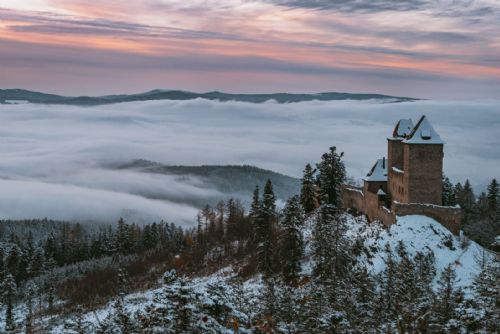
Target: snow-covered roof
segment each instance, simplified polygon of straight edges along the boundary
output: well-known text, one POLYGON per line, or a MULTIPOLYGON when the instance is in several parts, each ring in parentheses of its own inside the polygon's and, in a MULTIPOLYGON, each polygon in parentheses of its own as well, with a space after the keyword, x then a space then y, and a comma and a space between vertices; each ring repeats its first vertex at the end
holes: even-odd
POLYGON ((377 192, 377 195, 385 196, 386 194, 381 187, 377 192))
POLYGON ((387 181, 387 164, 384 156, 382 159, 378 159, 364 179, 366 181, 376 182, 380 182, 387 181))
POLYGON ((412 130, 414 126, 412 120, 410 119, 400 119, 396 125, 393 131, 393 138, 405 138, 412 130))
POLYGON ((434 129, 428 120, 425 115, 423 115, 412 130, 406 137, 406 139, 402 142, 412 144, 444 144, 444 142, 439 135, 434 129))

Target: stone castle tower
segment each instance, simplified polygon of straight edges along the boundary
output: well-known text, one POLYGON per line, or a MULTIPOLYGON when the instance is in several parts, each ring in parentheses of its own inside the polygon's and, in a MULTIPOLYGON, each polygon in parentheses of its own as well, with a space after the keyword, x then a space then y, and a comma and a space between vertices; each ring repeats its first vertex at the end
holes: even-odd
POLYGON ((388 191, 393 201, 401 203, 420 203, 442 205, 443 146, 445 144, 424 115, 414 126, 411 119, 401 119, 394 129, 392 137, 388 138, 388 157, 387 161, 388 191))
POLYGON ((379 220, 388 227, 396 222, 397 216, 412 215, 423 215, 432 217, 454 233, 458 235, 461 214, 460 207, 442 207, 442 196, 443 150, 444 142, 429 122, 426 116, 422 116, 415 125, 411 119, 402 119, 398 121, 393 131, 392 136, 388 138, 387 158, 378 159, 363 180, 363 186, 344 185, 342 189, 343 206, 347 209, 353 209, 366 215, 369 221, 379 220))

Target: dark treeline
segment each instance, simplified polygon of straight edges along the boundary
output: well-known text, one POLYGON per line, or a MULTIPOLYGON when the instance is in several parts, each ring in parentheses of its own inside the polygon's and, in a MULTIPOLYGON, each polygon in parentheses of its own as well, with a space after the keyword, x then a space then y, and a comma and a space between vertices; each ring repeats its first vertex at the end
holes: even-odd
POLYGON ((452 206, 459 205, 462 209, 462 224, 461 228, 468 237, 485 247, 490 248, 494 246, 495 237, 500 235, 500 196, 499 185, 496 179, 493 179, 487 188, 487 192, 482 192, 478 195, 475 194, 468 179, 463 185, 460 182, 453 186, 449 179, 443 175, 443 205, 448 206, 452 206))

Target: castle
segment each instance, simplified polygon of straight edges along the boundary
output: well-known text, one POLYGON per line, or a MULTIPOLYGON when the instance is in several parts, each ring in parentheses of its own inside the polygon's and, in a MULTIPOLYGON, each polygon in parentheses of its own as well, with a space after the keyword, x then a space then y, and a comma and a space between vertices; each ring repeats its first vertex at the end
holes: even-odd
POLYGON ((343 206, 347 209, 352 209, 365 214, 370 221, 378 220, 387 226, 394 224, 397 216, 410 215, 425 215, 435 219, 455 234, 459 233, 461 213, 459 207, 446 207, 442 205, 443 148, 444 142, 424 114, 415 125, 411 119, 402 119, 397 122, 391 137, 387 138, 388 143, 387 158, 378 159, 363 180, 363 187, 343 185, 342 192, 343 206))

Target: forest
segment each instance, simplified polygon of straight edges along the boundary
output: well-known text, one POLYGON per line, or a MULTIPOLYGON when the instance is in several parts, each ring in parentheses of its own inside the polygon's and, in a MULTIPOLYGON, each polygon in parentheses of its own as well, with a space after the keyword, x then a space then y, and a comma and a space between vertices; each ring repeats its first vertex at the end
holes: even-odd
POLYGON ((496 248, 494 237, 500 229, 500 208, 498 182, 492 179, 486 193, 475 195, 469 181, 454 185, 443 175, 443 205, 459 205, 464 210, 462 228, 467 237, 490 250, 482 260, 481 271, 467 292, 455 284, 460 279, 451 264, 438 273, 433 250, 428 248, 411 255, 402 241, 394 248, 387 244, 383 251, 385 267, 380 273, 372 273, 361 258, 371 256, 360 235, 353 237, 349 230, 348 214, 341 209, 340 186, 347 178, 342 154, 333 147, 314 165, 305 165, 299 195, 290 197, 283 208, 279 208, 271 179, 255 189, 249 210, 236 198, 200 209, 195 228, 183 229, 172 223, 163 222, 139 225, 121 219, 112 226, 94 226, 46 220, 0 221, 0 283, 4 331, 8 333, 33 333, 50 332, 51 324, 46 319, 63 319, 63 332, 68 333, 467 333, 493 333, 499 330, 499 294, 497 284, 500 279, 498 256, 490 256, 496 248), (153 302, 144 309, 133 311, 125 306, 127 293, 154 290, 153 302), (201 289, 197 280, 229 267, 236 273, 228 280, 211 282, 206 289, 201 289), (85 315, 112 302, 108 316, 92 321, 85 315), (258 278, 258 291, 247 291, 245 282, 258 278))

